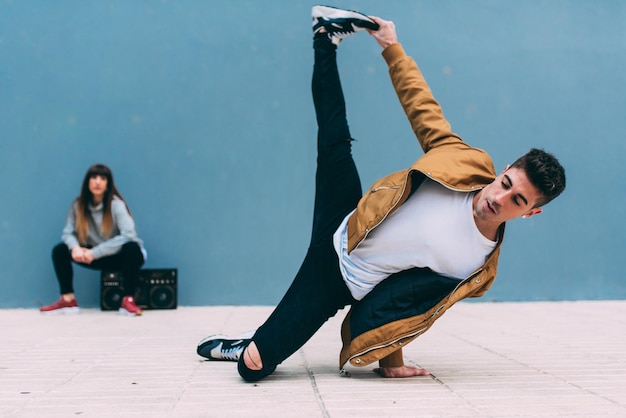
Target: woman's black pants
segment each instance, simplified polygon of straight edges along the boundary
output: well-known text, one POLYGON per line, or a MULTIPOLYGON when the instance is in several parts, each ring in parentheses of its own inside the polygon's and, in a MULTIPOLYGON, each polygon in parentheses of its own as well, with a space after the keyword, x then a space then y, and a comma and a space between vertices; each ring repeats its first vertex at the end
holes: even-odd
POLYGON ((123 277, 124 296, 135 296, 136 286, 139 276, 140 269, 144 262, 144 258, 139 245, 135 242, 128 242, 123 245, 118 253, 94 260, 90 264, 78 263, 72 260, 70 251, 67 245, 63 243, 58 244, 53 248, 52 257, 54 268, 59 284, 61 294, 74 293, 73 282, 73 269, 72 262, 93 270, 103 270, 120 272, 123 277))

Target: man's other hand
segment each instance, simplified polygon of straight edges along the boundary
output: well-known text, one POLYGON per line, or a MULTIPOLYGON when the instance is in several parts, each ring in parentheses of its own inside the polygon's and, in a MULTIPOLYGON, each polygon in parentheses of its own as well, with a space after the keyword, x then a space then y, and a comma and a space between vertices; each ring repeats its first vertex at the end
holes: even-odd
POLYGON ((427 370, 405 365, 406 366, 394 367, 381 367, 374 369, 374 373, 375 372, 386 378, 400 378, 418 376, 426 376, 431 374, 427 370))

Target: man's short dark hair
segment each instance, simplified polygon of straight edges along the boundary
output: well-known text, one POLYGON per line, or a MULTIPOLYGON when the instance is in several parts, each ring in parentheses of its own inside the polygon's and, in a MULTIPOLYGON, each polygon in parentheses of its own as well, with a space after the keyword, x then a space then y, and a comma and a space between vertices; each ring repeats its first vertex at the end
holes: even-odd
POLYGON ((529 152, 519 158, 510 166, 521 169, 525 171, 530 181, 537 189, 541 195, 534 207, 540 207, 545 205, 561 194, 565 188, 566 184, 566 178, 564 169, 556 158, 551 154, 540 149, 532 148, 529 152))

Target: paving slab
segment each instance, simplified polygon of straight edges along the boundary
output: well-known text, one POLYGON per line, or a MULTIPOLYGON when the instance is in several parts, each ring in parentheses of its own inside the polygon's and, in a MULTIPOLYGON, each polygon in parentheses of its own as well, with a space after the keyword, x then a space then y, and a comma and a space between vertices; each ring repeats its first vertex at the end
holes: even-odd
POLYGON ((338 372, 339 330, 345 311, 332 318, 306 345, 277 368, 275 373, 259 383, 245 383, 238 377, 235 363, 203 361, 194 351, 199 340, 212 333, 235 334, 255 328, 271 313, 272 307, 238 306, 180 307, 175 310, 147 310, 142 317, 130 318, 96 309, 83 309, 79 315, 45 316, 33 309, 0 309, 0 417, 396 417, 593 417, 626 415, 626 301, 579 301, 569 302, 481 303, 461 302, 446 313, 429 332, 405 348, 405 362, 429 369, 431 376, 402 379, 383 379, 373 372, 374 365, 361 368, 348 367, 351 377, 341 377, 338 372))

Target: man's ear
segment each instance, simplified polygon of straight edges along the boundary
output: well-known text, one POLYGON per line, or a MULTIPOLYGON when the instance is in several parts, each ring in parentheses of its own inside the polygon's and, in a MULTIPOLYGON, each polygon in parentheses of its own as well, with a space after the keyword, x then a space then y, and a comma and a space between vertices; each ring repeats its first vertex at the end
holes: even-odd
POLYGON ((541 214, 543 212, 542 208, 534 208, 525 214, 521 217, 525 219, 535 215, 541 214))

